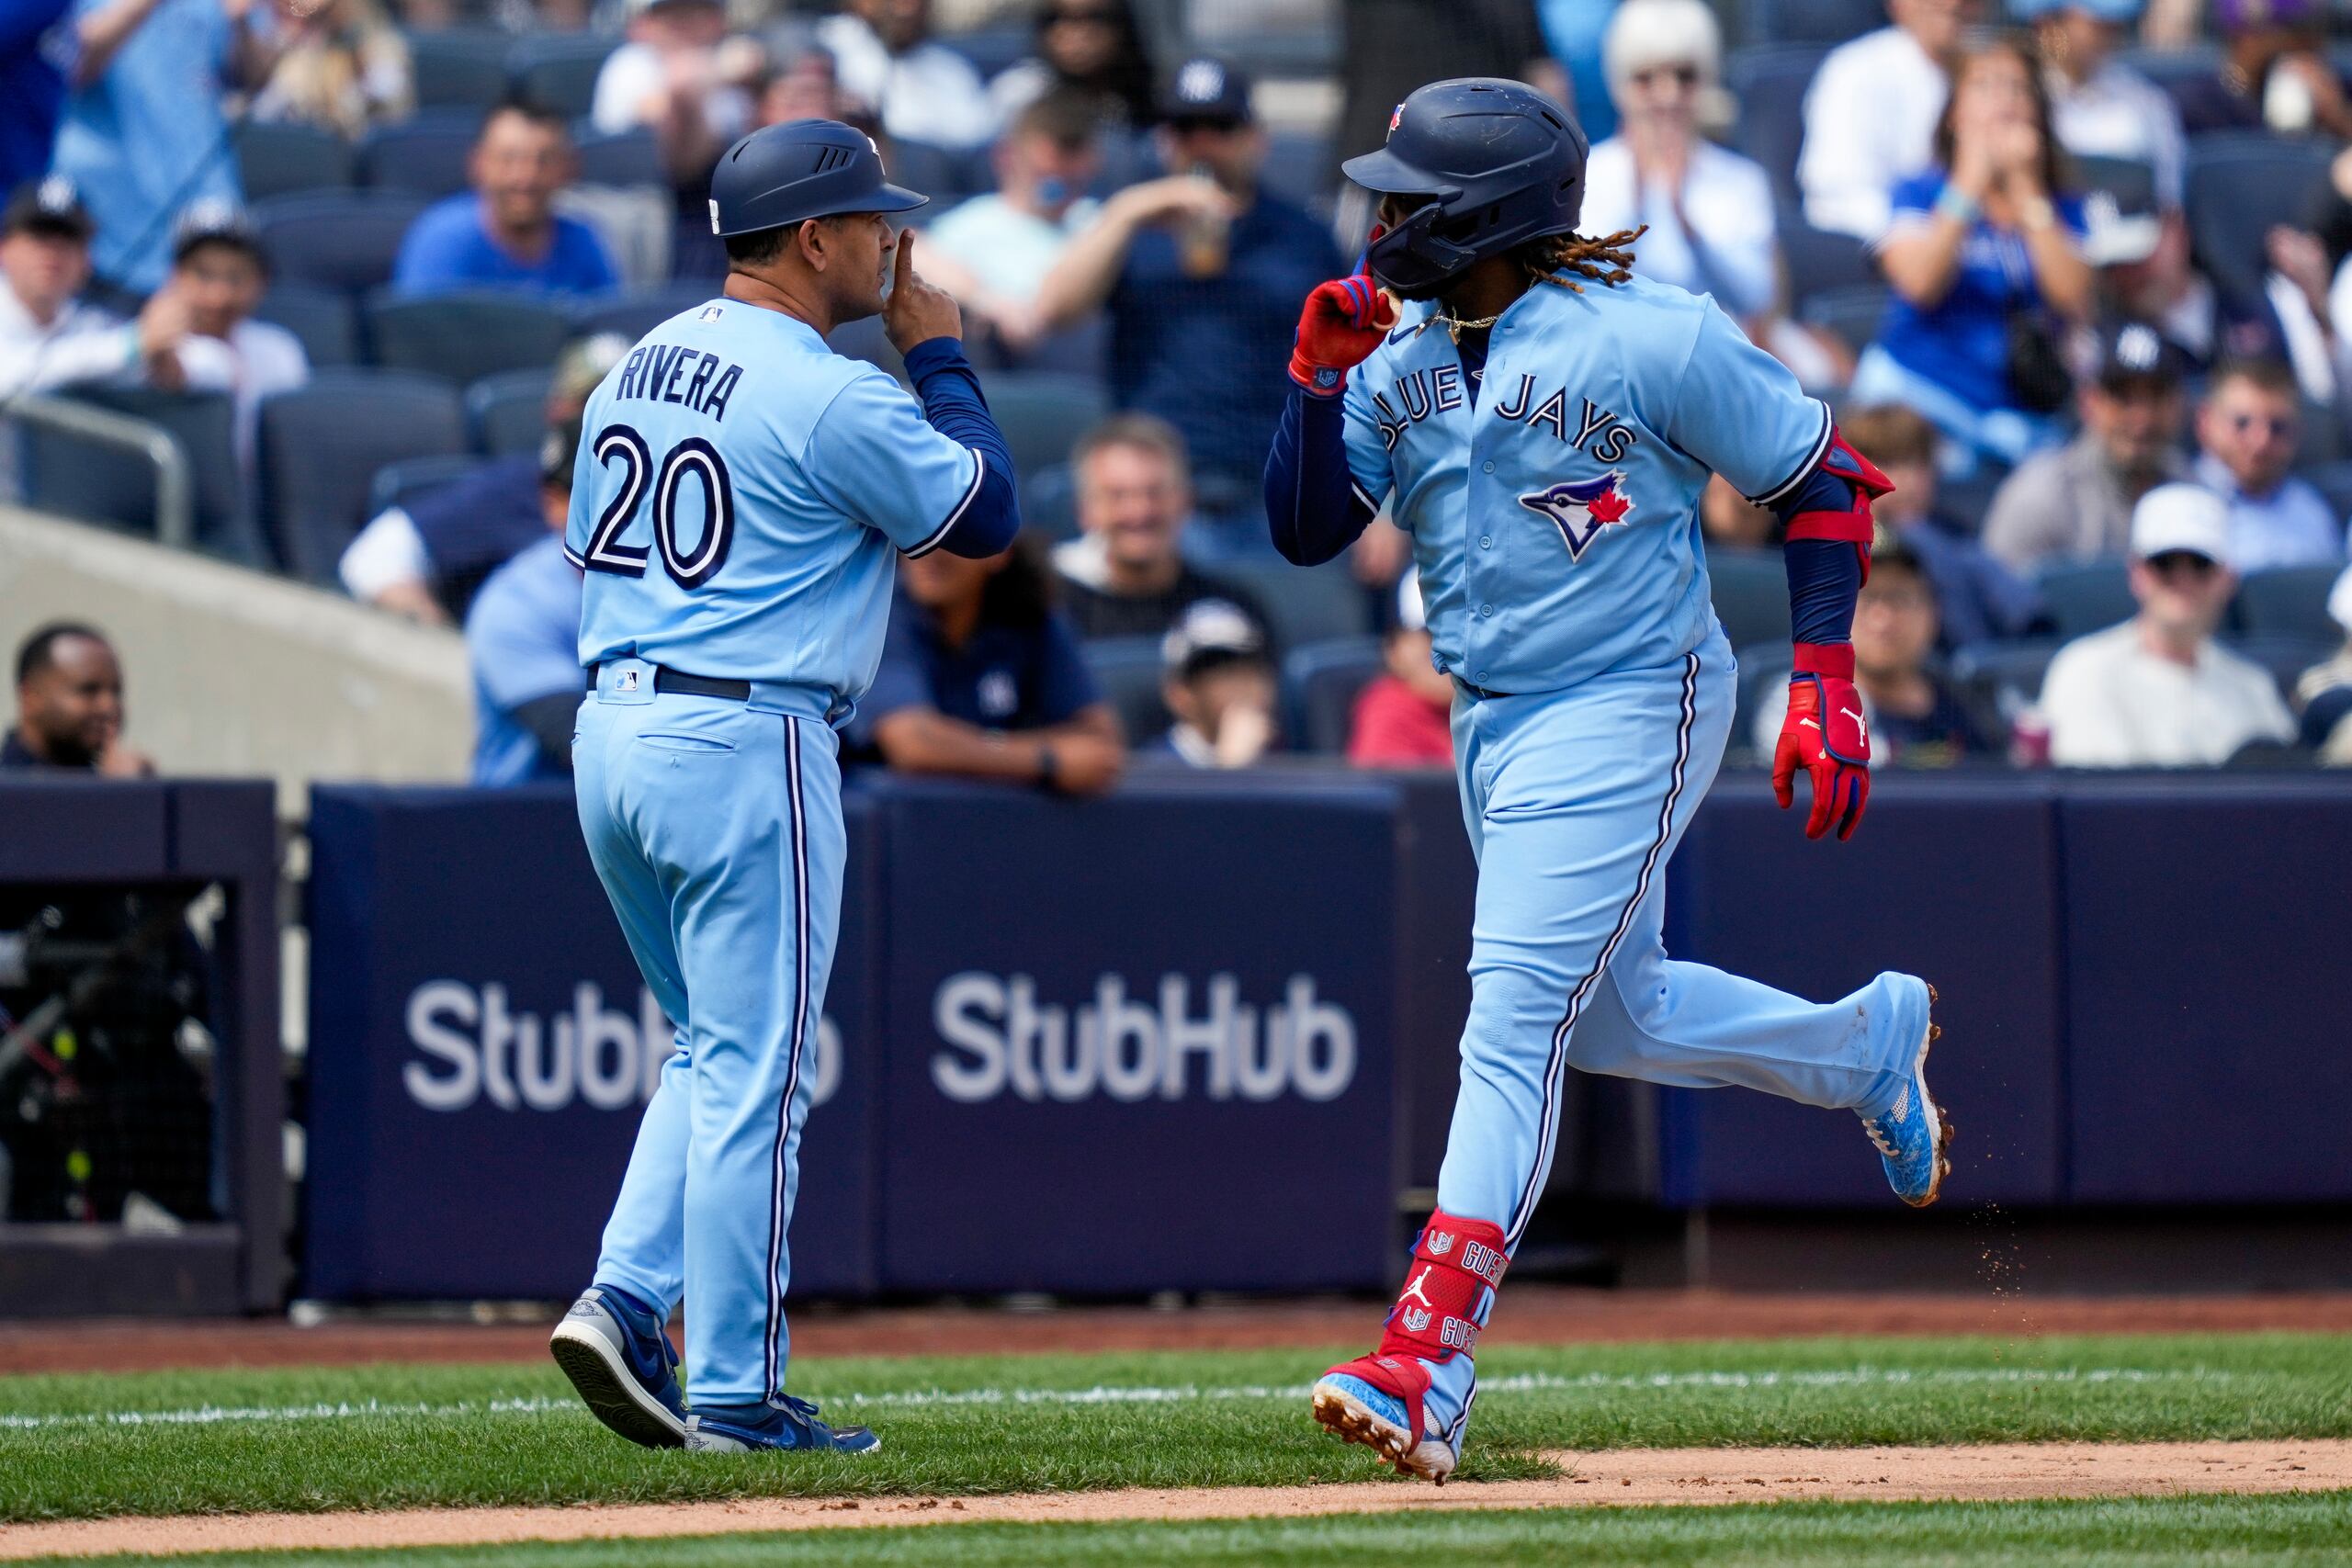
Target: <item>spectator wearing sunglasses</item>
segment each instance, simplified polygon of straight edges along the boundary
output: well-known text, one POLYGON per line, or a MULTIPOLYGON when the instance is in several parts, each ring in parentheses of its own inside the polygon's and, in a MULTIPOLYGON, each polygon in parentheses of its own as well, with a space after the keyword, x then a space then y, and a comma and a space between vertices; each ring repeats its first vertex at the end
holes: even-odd
POLYGON ((1051 0, 1036 17, 1035 54, 1004 70, 989 84, 989 95, 1001 120, 1009 125, 1023 108, 1051 92, 1074 93, 1091 102, 1101 120, 1139 130, 1152 122, 1154 74, 1128 0, 1051 0))
POLYGON ((2198 457, 2194 476, 2227 503, 2230 561, 2242 572, 2343 561, 2346 556, 2346 527, 2315 487, 2292 476, 2301 443, 2300 398, 2292 371, 2274 360, 2228 363, 2216 372, 2197 418, 2198 457))
POLYGON ((2177 482, 2157 487, 2140 499, 2132 518, 2130 584, 2141 609, 2132 619, 2070 643, 2057 654, 2045 677, 2039 705, 2050 730, 2052 761, 2065 767, 2165 767, 2222 765, 2251 743, 2292 743, 2297 728, 2271 677, 2264 669, 2217 646, 2212 637, 2238 581, 2228 562, 2233 529, 2228 507, 2212 491, 2177 482))

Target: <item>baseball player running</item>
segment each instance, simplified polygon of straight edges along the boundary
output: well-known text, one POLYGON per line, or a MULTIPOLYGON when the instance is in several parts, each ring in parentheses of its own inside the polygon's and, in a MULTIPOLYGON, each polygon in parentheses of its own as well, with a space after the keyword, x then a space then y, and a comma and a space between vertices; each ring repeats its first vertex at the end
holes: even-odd
POLYGON ((552 1337, 553 1355, 599 1420, 652 1448, 874 1450, 879 1439, 865 1427, 832 1427, 786 1392, 786 1296, 798 1143, 812 1093, 803 1057, 820 1020, 836 934, 845 851, 835 731, 873 678, 883 643, 897 552, 994 556, 1018 529, 1012 463, 961 346, 958 308, 916 275, 888 218, 926 199, 888 184, 870 138, 832 120, 799 120, 756 130, 725 152, 712 177, 711 215, 730 260, 723 294, 654 328, 605 378, 587 402, 565 547, 585 575, 580 648, 588 676, 574 743, 577 808, 591 856, 652 995, 676 1024, 676 1045, 644 1115, 593 1280, 552 1337), (876 367, 833 355, 821 334, 879 311, 922 402, 876 367), (689 1414, 663 1326, 684 1291, 693 1401, 689 1414))
POLYGON ((1848 636, 1884 477, 1840 439, 1829 414, 1708 299, 1630 275, 1632 233, 1577 235, 1588 144, 1567 111, 1525 85, 1476 78, 1426 85, 1398 106, 1384 149, 1347 162, 1345 172, 1382 201, 1363 275, 1321 285, 1307 299, 1290 369, 1295 382, 1268 467, 1266 503, 1277 548, 1301 565, 1336 557, 1387 499, 1411 537, 1437 662, 1456 682, 1452 725, 1465 821, 1481 865, 1459 1092, 1437 1196, 1376 1352, 1330 1370, 1313 1388, 1316 1419, 1409 1473, 1442 1482, 1455 1468, 1475 1395, 1475 1344, 1548 1175, 1566 1066, 1690 1088, 1736 1084, 1860 1114, 1897 1195, 1917 1206, 1937 1198, 1950 1133, 1923 1079, 1932 992, 1920 978, 1890 973, 1826 1007, 1699 964, 1668 961, 1660 941, 1666 863, 1716 771, 1734 710, 1736 663, 1712 609, 1695 504, 1712 469, 1786 520, 1796 661, 1773 777, 1783 807, 1800 767, 1812 780, 1808 836, 1851 836, 1867 801, 1869 751, 1848 636))

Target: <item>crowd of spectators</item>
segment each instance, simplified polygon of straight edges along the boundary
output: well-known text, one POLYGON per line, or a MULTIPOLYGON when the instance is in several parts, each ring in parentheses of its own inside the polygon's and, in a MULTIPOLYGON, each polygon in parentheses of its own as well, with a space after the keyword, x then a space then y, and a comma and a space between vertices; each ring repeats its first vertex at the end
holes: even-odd
MULTIPOLYGON (((929 189, 919 265, 957 299, 989 386, 1073 389, 1017 446, 1033 537, 994 562, 909 561, 882 676, 855 721, 854 753, 899 767, 1105 788, 1131 762, 1213 767, 1322 749, 1372 766, 1443 761, 1449 688, 1431 666, 1404 535, 1376 525, 1344 566, 1308 583, 1268 572, 1257 491, 1300 299, 1359 250, 1370 215, 1337 176, 1337 158, 1378 137, 1396 98, 1434 74, 1510 73, 1573 98, 1592 136, 1584 228, 1638 231, 1636 271, 1716 298, 1755 339, 1838 407, 1849 437, 1896 479, 1854 628, 1858 684, 1889 761, 2185 765, 2288 749, 2352 761, 2352 582, 2345 570, 2352 477, 2352 107, 2317 0, 2212 0, 2206 41, 2118 0, 1894 0, 1815 51, 1779 112, 1760 84, 1803 48, 1727 27, 1707 0, 1357 0, 1331 6, 1338 104, 1257 78, 1295 67, 1171 49, 1147 0, 1049 0, 1001 6, 521 0, 10 0, 0 32, 0 400, 94 386, 227 396, 248 504, 266 508, 268 402, 311 383, 318 345, 286 301, 331 293, 366 363, 377 310, 494 295, 572 323, 545 392, 546 444, 492 446, 438 489, 400 488, 345 519, 323 574, 382 610, 464 629, 474 651, 484 783, 560 773, 577 680, 560 656, 578 592, 555 546, 585 395, 644 327, 712 288, 723 265, 707 215, 711 163, 754 125, 821 115, 867 130, 898 180, 929 189), (281 197, 247 199, 245 139, 288 124, 331 139, 369 179, 413 200, 377 275, 318 285, 274 236, 281 197), (523 51, 603 29, 575 85, 543 96, 520 64, 466 98, 427 73, 456 37, 523 51), (402 128, 459 124, 444 182, 405 169, 402 128), (2301 615, 2285 627, 2251 608, 2285 598, 2301 615), (994 30, 969 39, 942 28, 976 14, 994 30), (2294 594, 2239 592, 2291 572, 2294 594)), ((1727 626, 1758 627, 1725 598, 1778 544, 1772 517, 1718 483, 1702 507, 1727 626)), ((1776 725, 1774 682, 1756 681, 1739 736, 1776 725)), ((852 332, 838 344, 889 365, 888 350, 852 332)), ((1770 671, 1770 634, 1742 650, 1770 671)))

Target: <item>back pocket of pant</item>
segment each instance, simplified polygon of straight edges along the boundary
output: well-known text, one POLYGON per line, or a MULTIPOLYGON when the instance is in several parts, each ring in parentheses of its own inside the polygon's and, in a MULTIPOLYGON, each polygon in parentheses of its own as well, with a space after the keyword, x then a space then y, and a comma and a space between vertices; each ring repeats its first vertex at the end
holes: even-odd
POLYGON ((733 742, 721 737, 705 734, 680 732, 643 733, 637 738, 638 743, 654 750, 682 755, 722 755, 731 753, 737 749, 733 742))

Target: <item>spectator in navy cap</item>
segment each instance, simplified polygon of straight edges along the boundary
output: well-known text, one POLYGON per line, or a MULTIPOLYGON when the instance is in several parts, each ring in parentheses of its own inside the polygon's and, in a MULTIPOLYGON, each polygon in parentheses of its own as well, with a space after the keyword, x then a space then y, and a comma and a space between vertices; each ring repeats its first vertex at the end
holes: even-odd
POLYGON ((2169 98, 2145 76, 2113 58, 2143 7, 2143 0, 2011 0, 2011 13, 2031 23, 2051 100, 2053 128, 2061 144, 2074 155, 2136 160, 2152 167, 2165 209, 2177 210, 2183 202, 2185 144, 2179 114, 2169 98))
POLYGON ((1264 191, 1259 180, 1267 141, 1251 111, 1251 83, 1238 69, 1205 55, 1183 62, 1164 89, 1158 141, 1169 175, 1129 187, 1105 202, 1098 220, 1069 245, 1039 290, 1035 309, 1044 331, 1071 326, 1107 301, 1112 320, 1111 389, 1119 406, 1157 413, 1182 432, 1194 465, 1196 491, 1204 515, 1234 524, 1225 547, 1262 546, 1264 528, 1251 520, 1270 440, 1289 389, 1288 375, 1264 355, 1265 344, 1291 339, 1301 298, 1343 266, 1329 231, 1304 210, 1264 191))
POLYGON ((2186 421, 2183 356, 2154 326, 2128 321, 2107 325, 2101 335, 2094 376, 2077 390, 2082 432, 2063 447, 2034 455, 2009 475, 1994 496, 1981 536, 1985 549, 2013 570, 2025 575, 2055 562, 2122 555, 2129 542, 2132 512, 2141 496, 2159 483, 2188 478, 2187 465, 2178 449, 2186 421))
POLYGON ((1227 769, 1251 766, 1278 742, 1278 686, 1266 639, 1254 620, 1236 605, 1219 600, 1202 600, 1188 608, 1162 640, 1162 698, 1175 721, 1148 751, 1194 768, 1227 769))
POLYGON ((1126 759, 1117 719, 1097 688, 1070 630, 1052 605, 1052 576, 1023 541, 1001 555, 976 561, 942 549, 904 559, 880 664, 848 733, 853 745, 901 772, 1025 783, 1071 794, 1094 795, 1114 784, 1126 759))
POLYGON ((488 112, 469 157, 468 175, 472 189, 445 198, 420 214, 403 239, 394 269, 394 288, 411 296, 483 287, 522 288, 565 295, 595 294, 616 287, 619 276, 603 241, 590 226, 556 211, 555 199, 577 171, 567 122, 561 115, 525 101, 513 99, 488 112))
POLYGON ((133 324, 78 298, 90 277, 93 223, 74 182, 61 175, 19 186, 0 213, 0 398, 86 382, 149 378, 167 387, 178 385, 181 371, 175 355, 189 328, 186 303, 169 289, 156 294, 133 324))
POLYGON ((2215 0, 2212 17, 2223 39, 2223 58, 2214 74, 2179 83, 2175 89, 2186 131, 2192 136, 2218 130, 2271 130, 2290 135, 2321 130, 2340 140, 2352 136, 2352 113, 2342 80, 2324 55, 2325 9, 2321 0, 2215 0))
POLYGON ((233 399, 236 445, 241 463, 251 470, 259 405, 264 398, 307 384, 311 370, 300 339, 281 326, 252 319, 270 276, 267 257, 245 214, 230 204, 208 201, 190 205, 177 227, 169 287, 187 309, 189 336, 180 344, 177 355, 188 389, 225 392, 233 399))

